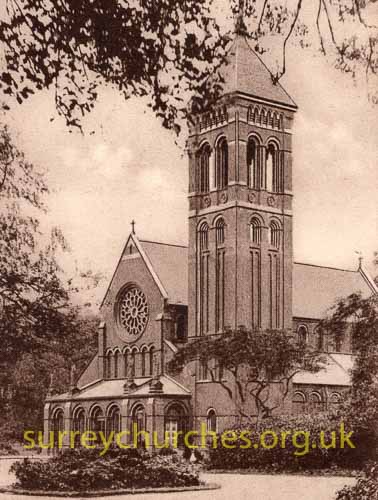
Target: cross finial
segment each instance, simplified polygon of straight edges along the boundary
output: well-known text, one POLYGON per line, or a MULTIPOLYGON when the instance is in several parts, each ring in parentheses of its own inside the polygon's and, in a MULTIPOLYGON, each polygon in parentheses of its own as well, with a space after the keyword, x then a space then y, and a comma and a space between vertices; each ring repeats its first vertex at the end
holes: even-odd
POLYGON ((236 35, 246 35, 247 33, 247 28, 244 21, 244 0, 239 0, 239 5, 238 12, 235 25, 235 31, 236 35))
POLYGON ((363 257, 362 252, 358 251, 355 252, 358 256, 359 265, 358 269, 360 270, 362 267, 363 257))
POLYGON ((132 232, 133 236, 135 233, 135 224, 136 224, 134 220, 131 221, 132 232))

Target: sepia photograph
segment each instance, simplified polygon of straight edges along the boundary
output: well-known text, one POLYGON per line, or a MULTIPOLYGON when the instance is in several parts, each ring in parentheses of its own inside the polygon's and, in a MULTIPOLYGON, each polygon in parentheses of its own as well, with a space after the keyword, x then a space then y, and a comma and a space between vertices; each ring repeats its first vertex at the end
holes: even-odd
POLYGON ((161 500, 378 500, 378 0, 0 0, 0 500, 79 498, 161 500))

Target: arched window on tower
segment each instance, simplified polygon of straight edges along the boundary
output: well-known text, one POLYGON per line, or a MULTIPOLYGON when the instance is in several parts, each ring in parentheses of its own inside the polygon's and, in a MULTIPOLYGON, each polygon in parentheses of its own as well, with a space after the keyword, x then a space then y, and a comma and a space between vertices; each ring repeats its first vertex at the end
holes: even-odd
POLYGON ((216 223, 216 241, 217 247, 218 247, 224 244, 225 238, 225 224, 223 219, 221 218, 219 218, 216 223))
POLYGON ((228 146, 226 138, 222 137, 218 142, 216 148, 216 185, 218 189, 224 189, 228 184, 228 146))
POLYGON ((251 218, 250 227, 250 242, 256 245, 260 245, 261 241, 261 235, 262 229, 260 220, 256 217, 251 218))
POLYGON ((209 229, 208 224, 205 222, 201 224, 201 225, 198 232, 199 234, 199 247, 201 252, 207 250, 208 250, 208 235, 209 229))
POLYGON ((208 250, 209 240, 209 227, 206 221, 200 225, 198 232, 198 244, 199 248, 198 263, 198 271, 199 273, 197 286, 198 286, 197 292, 199 312, 198 325, 199 334, 201 335, 208 332, 209 326, 209 254, 208 250))
POLYGON ((225 224, 223 218, 218 218, 215 224, 216 234, 216 266, 215 287, 216 291, 215 318, 215 322, 216 332, 223 332, 225 323, 224 319, 225 315, 225 251, 224 247, 225 235, 225 224))
POLYGON ((269 237, 269 241, 271 246, 277 249, 280 248, 281 242, 281 230, 279 225, 277 221, 274 220, 270 222, 269 229, 270 236, 269 237))
POLYGON ((248 179, 248 187, 255 189, 260 189, 261 185, 261 177, 260 164, 258 154, 258 141, 253 137, 249 137, 247 145, 247 157, 248 179))
POLYGON ((198 192, 205 193, 209 191, 209 186, 210 164, 210 158, 211 152, 210 145, 207 143, 201 147, 199 154, 198 161, 198 192))
POLYGON ((270 143, 267 148, 266 157, 266 177, 267 191, 272 193, 273 189, 273 172, 275 164, 276 154, 276 149, 274 143, 270 143))
POLYGON ((267 187, 267 191, 272 192, 279 193, 283 191, 283 170, 281 158, 281 152, 277 146, 275 142, 269 142, 267 149, 266 158, 266 171, 267 187))

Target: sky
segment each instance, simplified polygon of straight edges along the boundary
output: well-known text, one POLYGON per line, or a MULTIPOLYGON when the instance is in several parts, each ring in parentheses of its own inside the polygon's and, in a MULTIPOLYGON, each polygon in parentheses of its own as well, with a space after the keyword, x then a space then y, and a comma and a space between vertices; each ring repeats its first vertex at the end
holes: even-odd
MULTIPOLYGON (((136 233, 141 238, 174 243, 187 244, 187 205, 188 165, 184 150, 176 145, 174 134, 164 129, 143 100, 132 99, 126 101, 113 89, 103 88, 96 109, 83 121, 84 134, 69 131, 55 110, 52 92, 43 91, 22 105, 15 105, 6 118, 16 142, 28 159, 45 170, 48 183, 52 191, 48 199, 49 212, 44 224, 60 226, 71 245, 71 253, 65 257, 65 265, 94 269, 110 277, 130 230, 130 220, 136 220, 136 233)), ((377 218, 378 182, 377 175, 378 141, 377 125, 378 107, 369 103, 364 84, 355 85, 349 77, 332 68, 327 61, 311 52, 295 49, 289 55, 287 73, 281 82, 298 105, 293 136, 294 244, 295 261, 352 269, 356 269, 358 264, 357 252, 362 252, 366 267, 372 271, 373 252, 377 249, 377 218)))

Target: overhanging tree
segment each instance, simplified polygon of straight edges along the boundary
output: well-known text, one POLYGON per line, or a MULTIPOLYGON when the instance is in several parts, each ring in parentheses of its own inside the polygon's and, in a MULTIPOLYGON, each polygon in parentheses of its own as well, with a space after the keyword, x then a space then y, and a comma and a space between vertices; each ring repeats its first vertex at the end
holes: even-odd
POLYGON ((274 410, 282 405, 289 391, 291 382, 294 376, 305 369, 311 372, 317 372, 321 367, 322 356, 306 344, 298 341, 286 331, 278 330, 258 330, 252 331, 240 328, 236 330, 230 330, 221 335, 204 336, 196 338, 180 349, 169 363, 168 368, 174 372, 180 372, 187 364, 197 360, 202 366, 206 366, 212 382, 222 387, 234 404, 241 418, 254 422, 258 419, 270 416, 274 410))
MULTIPOLYGON (((79 126, 81 117, 92 109, 97 99, 99 85, 106 84, 117 88, 126 99, 132 96, 148 96, 150 104, 165 126, 179 131, 181 120, 191 116, 192 112, 207 106, 221 93, 221 82, 214 77, 215 71, 223 61, 230 39, 230 32, 218 16, 218 3, 213 0, 7 0, 4 18, 0 25, 0 42, 4 50, 5 67, 0 77, 3 91, 21 102, 37 91, 46 88, 54 88, 56 109, 66 118, 68 125, 79 126)), ((260 53, 264 51, 264 40, 271 37, 271 46, 279 47, 279 63, 272 77, 276 83, 286 71, 286 59, 289 44, 296 40, 303 47, 315 41, 316 48, 324 55, 328 56, 336 67, 353 75, 361 73, 373 81, 370 87, 372 101, 377 102, 378 29, 370 19, 376 0, 317 0, 309 3, 316 7, 311 14, 303 0, 230 0, 222 5, 229 7, 229 14, 239 15, 238 30, 248 36, 254 49, 260 53)))
POLYGON ((377 425, 378 419, 378 295, 374 294, 370 297, 364 298, 359 294, 353 294, 339 301, 332 310, 330 316, 321 322, 320 327, 329 335, 335 337, 345 336, 349 329, 353 351, 355 355, 354 363, 351 373, 351 380, 352 384, 349 393, 347 403, 344 410, 345 414, 352 422, 354 426, 368 436, 370 450, 374 450, 374 443, 378 447, 378 429, 377 425))
MULTIPOLYGON (((82 314, 82 308, 72 305, 72 296, 79 289, 72 279, 67 279, 58 262, 58 251, 68 249, 60 229, 53 229, 51 235, 43 235, 40 220, 45 210, 44 197, 48 190, 43 177, 15 146, 6 127, 1 127, 0 132, 0 384, 3 409, 0 419, 1 436, 21 434, 26 425, 42 424, 43 404, 49 382, 50 373, 55 373, 55 387, 61 391, 67 388, 71 363, 75 363, 80 371, 95 353, 96 329, 94 316, 82 314)), ((86 272, 81 274, 81 281, 96 285, 99 277, 95 274, 86 272)))

